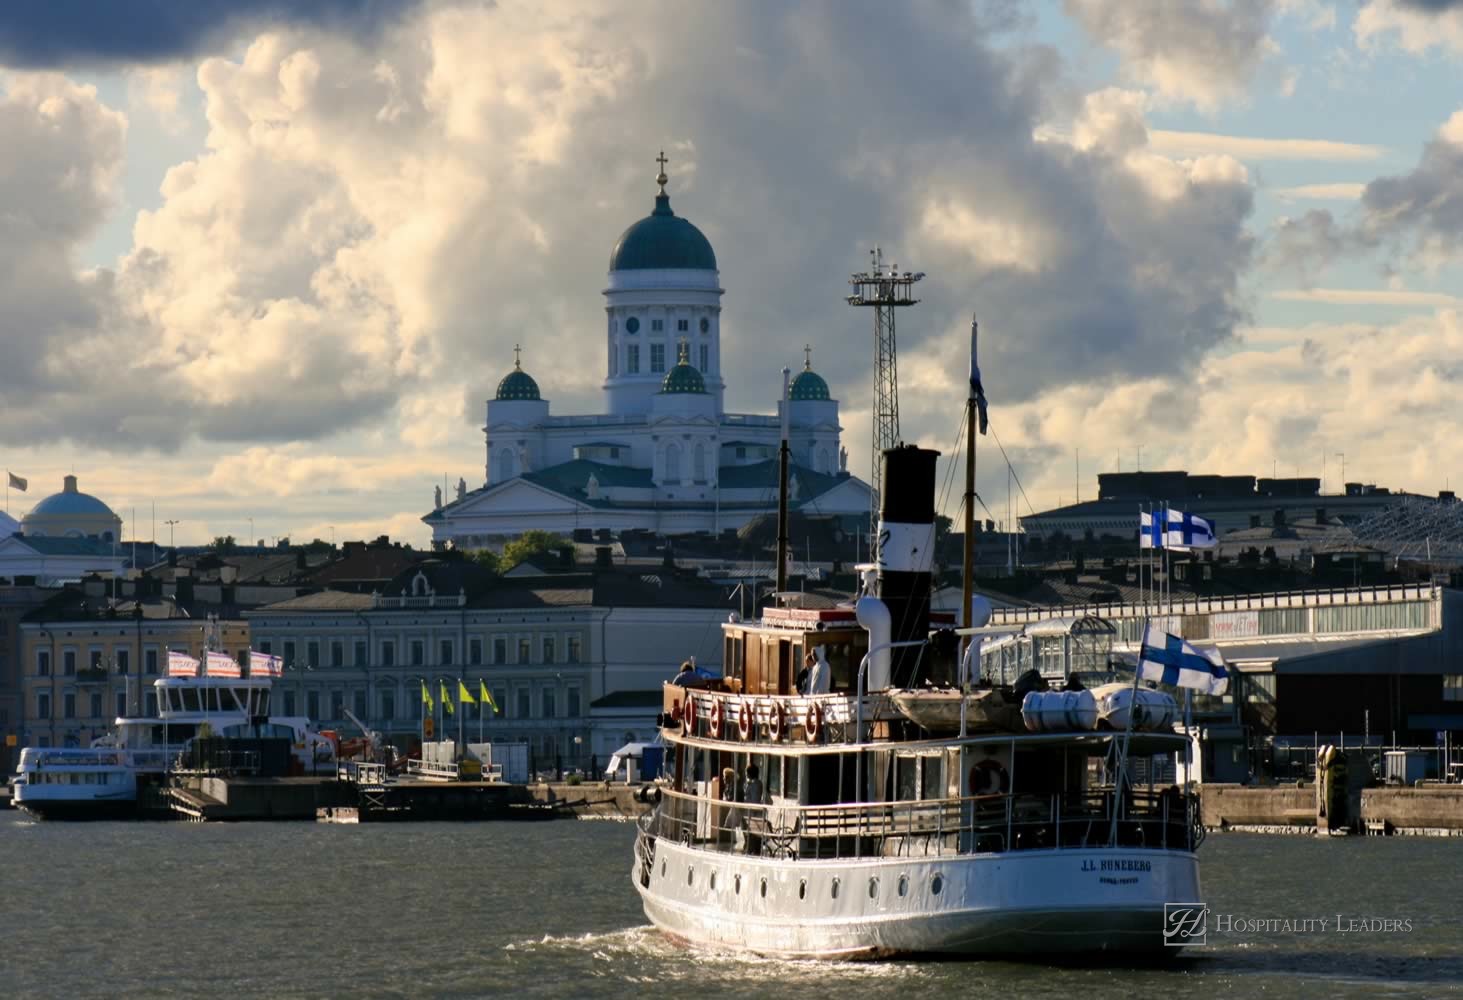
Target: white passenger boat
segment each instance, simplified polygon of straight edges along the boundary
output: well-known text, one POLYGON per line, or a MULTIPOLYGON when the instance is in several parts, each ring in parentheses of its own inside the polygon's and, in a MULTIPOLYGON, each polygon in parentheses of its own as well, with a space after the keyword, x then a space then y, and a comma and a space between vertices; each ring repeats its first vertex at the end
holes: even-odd
POLYGON ((178 754, 204 728, 218 738, 289 738, 293 757, 301 770, 334 770, 334 745, 311 729, 309 720, 303 717, 281 717, 270 715, 272 677, 221 677, 171 676, 155 680, 159 717, 117 718, 113 732, 96 740, 90 748, 24 747, 13 783, 13 805, 34 816, 47 819, 105 819, 135 815, 141 783, 161 780, 178 754))
MULTIPOLYGON (((922 953, 1051 958, 1094 952, 1165 954, 1165 904, 1196 904, 1200 898, 1197 846, 1203 836, 1196 800, 1182 787, 1152 783, 1187 746, 1171 725, 1100 729, 1091 692, 1083 691, 1078 712, 1036 703, 1029 723, 1007 709, 1022 702, 1011 689, 972 700, 925 686, 979 675, 956 662, 952 635, 930 630, 929 571, 935 452, 900 447, 885 452, 880 563, 852 608, 803 609, 790 594, 755 621, 730 620, 724 627, 723 679, 714 690, 666 684, 660 725, 668 753, 657 808, 640 821, 630 875, 650 922, 669 935, 703 946, 792 958, 846 959, 922 953), (799 694, 793 677, 808 652, 814 650, 822 676, 799 694)), ((968 648, 964 666, 980 661, 968 648)))

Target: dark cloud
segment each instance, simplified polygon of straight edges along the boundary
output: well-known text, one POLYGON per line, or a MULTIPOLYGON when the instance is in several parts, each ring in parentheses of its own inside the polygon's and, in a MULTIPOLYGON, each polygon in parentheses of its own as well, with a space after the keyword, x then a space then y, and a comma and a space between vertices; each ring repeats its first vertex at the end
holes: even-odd
POLYGON ((1455 9, 1463 8, 1463 0, 1397 0, 1399 6, 1418 10, 1430 13, 1439 13, 1455 9))
POLYGON ((6 4, 0 23, 0 65, 28 69, 166 62, 200 55, 225 42, 235 33, 270 23, 320 27, 369 35, 385 24, 411 11, 417 0, 116 0, 17 0, 6 4))

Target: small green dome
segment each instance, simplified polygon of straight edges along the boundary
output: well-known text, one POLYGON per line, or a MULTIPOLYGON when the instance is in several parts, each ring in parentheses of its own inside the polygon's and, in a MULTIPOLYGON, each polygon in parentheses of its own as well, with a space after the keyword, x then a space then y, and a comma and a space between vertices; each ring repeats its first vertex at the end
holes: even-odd
POLYGON ((537 401, 541 399, 539 388, 534 379, 521 369, 520 348, 515 345, 515 369, 500 381, 496 396, 497 400, 537 401))
POLYGON ((704 379, 700 371, 689 363, 689 348, 686 342, 680 343, 678 363, 667 372, 663 380, 661 392, 668 394, 704 394, 706 391, 704 379))
POLYGON ((830 397, 829 389, 825 380, 811 369, 811 347, 805 347, 805 368, 793 379, 789 391, 790 401, 828 401, 830 397))

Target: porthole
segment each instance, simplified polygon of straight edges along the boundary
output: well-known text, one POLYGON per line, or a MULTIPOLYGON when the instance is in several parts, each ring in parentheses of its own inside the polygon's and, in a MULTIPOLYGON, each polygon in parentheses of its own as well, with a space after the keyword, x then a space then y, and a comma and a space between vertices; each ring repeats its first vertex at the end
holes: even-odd
POLYGON ((838 898, 840 886, 840 880, 837 878, 833 878, 831 885, 831 898, 836 899, 838 898))
POLYGON ((877 899, 879 887, 879 880, 876 878, 870 878, 868 889, 869 899, 877 899))
POLYGON ((703 333, 708 333, 710 326, 709 318, 702 317, 699 323, 700 331, 703 333))
POLYGON ((943 887, 943 876, 939 874, 935 874, 932 878, 930 887, 933 895, 939 895, 943 887))
POLYGON ((638 318, 631 316, 626 321, 625 328, 628 333, 633 334, 638 332, 640 325, 638 318))
POLYGON ((709 887, 713 892, 716 888, 717 884, 717 874, 713 871, 710 876, 709 881, 709 887))
POLYGON ((908 876, 901 875, 898 881, 897 891, 899 896, 903 897, 907 895, 908 887, 908 876))
POLYGON ((804 880, 800 880, 799 889, 799 896, 800 900, 806 898, 807 883, 805 878, 804 880))
POLYGON ((741 874, 734 875, 734 892, 738 894, 740 893, 741 881, 741 874))
POLYGON ((667 876, 667 862, 663 859, 661 870, 661 874, 663 878, 667 876))
POLYGON ((760 881, 760 896, 765 899, 767 894, 767 881, 765 878, 760 881))
POLYGON ((694 884, 694 867, 688 867, 687 874, 687 883, 689 887, 694 884))

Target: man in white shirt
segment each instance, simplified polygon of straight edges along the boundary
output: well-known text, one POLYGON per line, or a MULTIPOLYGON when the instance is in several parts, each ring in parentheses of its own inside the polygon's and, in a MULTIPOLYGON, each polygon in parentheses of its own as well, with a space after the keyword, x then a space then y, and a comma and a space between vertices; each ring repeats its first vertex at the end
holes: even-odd
POLYGON ((815 661, 809 675, 806 694, 811 695, 828 694, 831 690, 831 667, 826 658, 825 647, 819 646, 813 650, 815 661))

